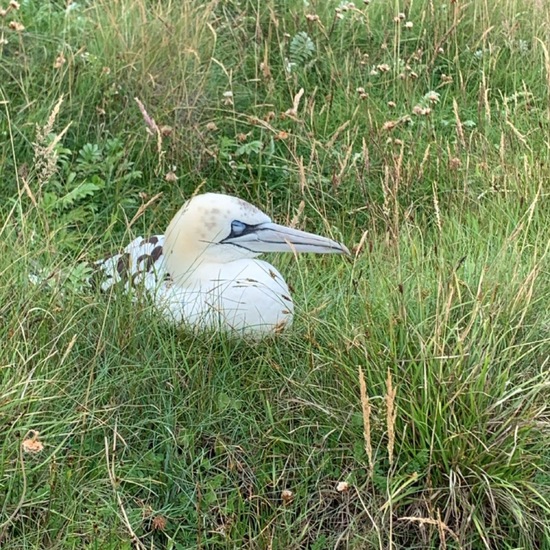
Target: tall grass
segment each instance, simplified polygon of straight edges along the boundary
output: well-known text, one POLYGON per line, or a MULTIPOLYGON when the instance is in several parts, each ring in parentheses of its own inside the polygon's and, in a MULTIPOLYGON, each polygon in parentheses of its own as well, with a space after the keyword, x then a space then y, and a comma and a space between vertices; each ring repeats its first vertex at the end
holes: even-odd
POLYGON ((549 213, 549 9, 544 2, 500 1, 339 4, 335 2, 153 2, 123 0, 68 4, 27 0, 2 15, 0 188, 0 543, 3 548, 550 548, 549 442, 550 332, 549 213), (184 198, 197 189, 230 192, 257 203, 277 219, 333 236, 353 246, 353 261, 324 257, 272 258, 294 287, 298 318, 289 333, 254 344, 218 333, 196 334, 164 324, 150 307, 120 295, 99 295, 86 288, 87 263, 139 233, 161 232, 184 198))

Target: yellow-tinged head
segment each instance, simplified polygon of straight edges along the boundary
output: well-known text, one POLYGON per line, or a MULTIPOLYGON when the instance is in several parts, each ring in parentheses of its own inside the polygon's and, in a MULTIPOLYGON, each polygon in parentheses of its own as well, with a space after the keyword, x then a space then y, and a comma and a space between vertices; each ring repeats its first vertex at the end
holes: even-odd
POLYGON ((349 254, 348 249, 342 244, 327 238, 276 224, 262 211, 245 201, 236 197, 221 194, 207 193, 192 198, 179 210, 170 223, 165 233, 164 252, 168 272, 176 279, 186 274, 203 263, 222 264, 245 258, 253 258, 262 253, 269 252, 304 252, 349 254))

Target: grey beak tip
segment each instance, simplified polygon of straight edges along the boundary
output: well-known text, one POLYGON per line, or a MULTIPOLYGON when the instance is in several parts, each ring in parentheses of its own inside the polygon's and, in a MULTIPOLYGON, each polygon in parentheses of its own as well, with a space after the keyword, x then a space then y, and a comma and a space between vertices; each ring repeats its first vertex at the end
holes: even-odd
POLYGON ((347 247, 347 246, 342 243, 338 243, 341 250, 341 254, 347 257, 352 257, 352 255, 350 251, 347 247))

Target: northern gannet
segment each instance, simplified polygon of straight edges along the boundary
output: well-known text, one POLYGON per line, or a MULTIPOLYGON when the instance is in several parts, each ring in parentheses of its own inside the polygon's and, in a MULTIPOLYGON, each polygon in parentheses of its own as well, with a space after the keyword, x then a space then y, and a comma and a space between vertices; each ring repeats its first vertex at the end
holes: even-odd
POLYGON ((120 253, 95 263, 101 289, 106 290, 117 283, 123 283, 127 289, 135 287, 141 288, 152 297, 155 305, 169 320, 196 328, 226 329, 240 333, 261 335, 278 332, 292 323, 294 306, 287 283, 275 267, 264 261, 255 258, 260 254, 271 252, 303 252, 349 254, 348 249, 342 244, 327 238, 274 223, 265 213, 242 199, 221 194, 205 193, 194 197, 187 201, 172 219, 164 235, 156 235, 149 238, 136 238, 120 253))

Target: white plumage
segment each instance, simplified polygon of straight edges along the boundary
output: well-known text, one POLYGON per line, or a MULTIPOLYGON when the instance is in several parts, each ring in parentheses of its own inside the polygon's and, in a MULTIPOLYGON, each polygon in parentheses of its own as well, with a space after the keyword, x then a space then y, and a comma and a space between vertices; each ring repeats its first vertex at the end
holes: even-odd
POLYGON ((277 332, 290 325, 293 315, 293 304, 288 287, 283 277, 271 264, 255 258, 261 253, 284 251, 349 254, 345 246, 330 239, 276 224, 263 212, 241 199, 221 194, 208 193, 191 198, 173 218, 164 235, 135 239, 120 253, 96 263, 98 284, 103 291, 117 283, 124 284, 128 290, 135 287, 148 293, 164 316, 174 322, 198 328, 214 328, 259 335, 277 332))

